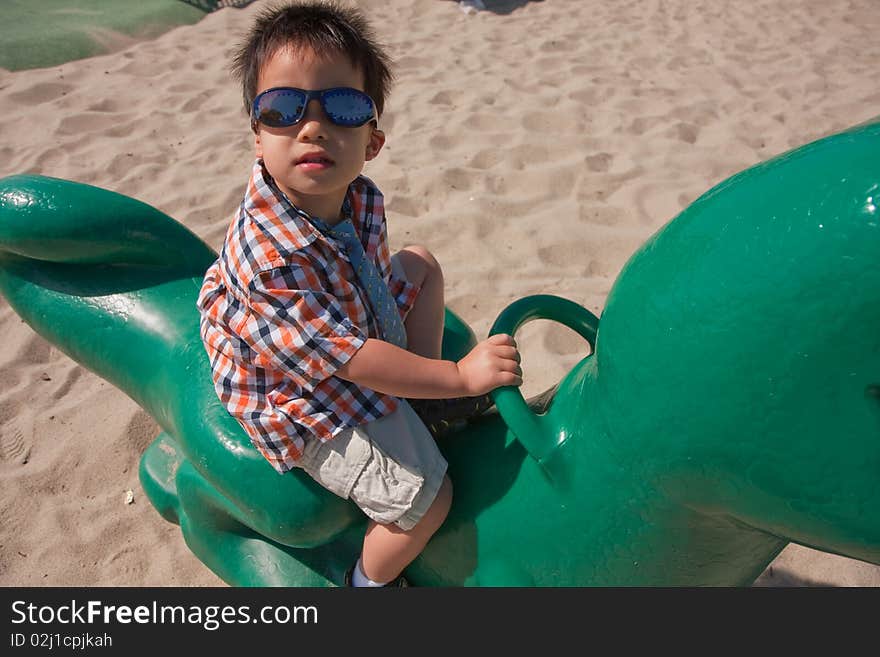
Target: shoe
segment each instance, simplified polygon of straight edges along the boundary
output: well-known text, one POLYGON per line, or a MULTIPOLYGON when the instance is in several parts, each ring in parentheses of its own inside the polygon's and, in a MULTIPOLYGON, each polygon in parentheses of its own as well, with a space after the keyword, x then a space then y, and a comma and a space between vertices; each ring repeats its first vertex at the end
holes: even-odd
POLYGON ((386 584, 384 588, 399 588, 410 587, 408 580, 402 575, 400 575, 390 582, 386 584))
MULTIPOLYGON (((390 582, 389 582, 382 588, 410 587, 410 585, 407 579, 402 574, 390 582)), ((344 583, 345 587, 353 587, 352 580, 353 572, 355 566, 351 566, 344 574, 344 583)))
POLYGON ((459 428, 467 423, 467 421, 484 413, 493 406, 493 401, 490 395, 486 394, 478 397, 462 397, 447 399, 410 399, 406 400, 429 430, 436 437, 441 436, 455 428, 459 428))

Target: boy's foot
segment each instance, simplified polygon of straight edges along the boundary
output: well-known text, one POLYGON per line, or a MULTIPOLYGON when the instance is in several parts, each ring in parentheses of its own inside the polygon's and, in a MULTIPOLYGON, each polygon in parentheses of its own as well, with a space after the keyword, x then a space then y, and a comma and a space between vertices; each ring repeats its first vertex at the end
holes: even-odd
MULTIPOLYGON (((390 582, 386 583, 382 588, 408 587, 411 586, 402 574, 390 582)), ((355 566, 354 565, 345 572, 344 579, 344 583, 345 587, 353 587, 352 579, 355 566)))
POLYGON ((436 437, 444 435, 453 429, 463 426, 470 419, 480 415, 492 407, 493 401, 490 395, 486 394, 478 397, 463 397, 448 399, 407 399, 407 401, 429 430, 436 437))

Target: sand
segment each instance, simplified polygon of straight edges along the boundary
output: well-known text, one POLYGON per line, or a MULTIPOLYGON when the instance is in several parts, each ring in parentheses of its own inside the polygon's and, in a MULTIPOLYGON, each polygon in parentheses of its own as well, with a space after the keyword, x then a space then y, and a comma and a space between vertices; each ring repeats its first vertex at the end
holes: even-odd
MULTIPOLYGON (((417 241, 428 246, 445 268, 448 304, 483 337, 499 311, 516 298, 532 293, 556 293, 599 313, 616 276, 634 249, 708 188, 747 166, 877 115, 878 12, 872 0, 795 1, 645 0, 636 3, 571 0, 484 2, 488 10, 469 13, 450 0, 360 0, 397 63, 398 79, 382 122, 388 138, 384 152, 365 170, 386 192, 392 248, 417 241)), ((263 2, 242 9, 227 9, 116 53, 38 70, 0 73, 0 176, 33 172, 97 185, 138 198, 178 219, 216 249, 242 193, 252 157, 252 141, 236 88, 227 74, 229 50, 263 2)), ((138 458, 159 429, 130 399, 40 338, 0 299, 0 492, 0 585, 195 586, 224 584, 189 552, 177 526, 161 519, 142 493, 137 477, 138 458)), ((528 325, 517 335, 524 357, 525 394, 538 393, 559 380, 587 351, 576 334, 544 321, 528 325)), ((790 545, 761 577, 759 584, 878 585, 879 567, 790 545)))

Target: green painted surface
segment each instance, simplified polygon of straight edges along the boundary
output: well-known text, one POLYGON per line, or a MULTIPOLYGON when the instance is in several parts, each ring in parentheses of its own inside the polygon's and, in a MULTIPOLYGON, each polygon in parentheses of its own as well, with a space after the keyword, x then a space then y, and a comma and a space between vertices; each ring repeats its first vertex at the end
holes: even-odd
MULTIPOLYGON (((498 409, 441 441, 456 493, 450 517, 406 574, 418 585, 742 585, 751 583, 789 541, 880 564, 880 214, 880 123, 875 122, 811 144, 740 173, 709 191, 644 244, 627 263, 610 293, 600 321, 572 302, 545 295, 522 299, 501 313, 492 331, 515 332, 525 321, 549 317, 573 327, 594 349, 561 380, 546 411, 537 415, 514 388, 494 392, 498 409)), ((188 545, 218 576, 235 585, 337 585, 359 549, 365 520, 353 504, 331 495, 298 471, 280 477, 260 456, 214 396, 194 303, 203 272, 215 254, 172 219, 130 198, 74 183, 32 176, 0 180, 0 289, 18 313, 40 334, 130 394, 164 429, 142 458, 140 480, 161 515, 180 524, 188 545)), ((453 359, 466 352, 475 336, 448 311, 443 353, 453 359)))
POLYGON ((4 0, 0 4, 0 67, 15 70, 47 67, 62 64, 68 61, 104 54, 128 45, 133 40, 151 39, 179 25, 195 23, 205 16, 205 10, 177 0, 4 0))

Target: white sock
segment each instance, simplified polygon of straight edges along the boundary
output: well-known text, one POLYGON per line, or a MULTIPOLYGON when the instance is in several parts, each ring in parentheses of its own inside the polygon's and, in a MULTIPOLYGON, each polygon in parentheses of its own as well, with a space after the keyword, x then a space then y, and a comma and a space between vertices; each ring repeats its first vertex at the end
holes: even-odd
POLYGON ((360 557, 352 573, 352 583, 353 587, 381 587, 385 586, 385 583, 376 582, 368 578, 364 573, 362 567, 362 560, 360 557))

